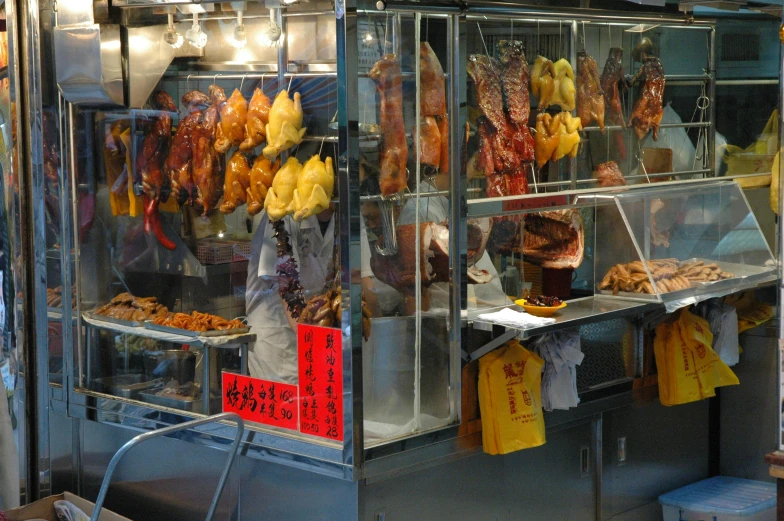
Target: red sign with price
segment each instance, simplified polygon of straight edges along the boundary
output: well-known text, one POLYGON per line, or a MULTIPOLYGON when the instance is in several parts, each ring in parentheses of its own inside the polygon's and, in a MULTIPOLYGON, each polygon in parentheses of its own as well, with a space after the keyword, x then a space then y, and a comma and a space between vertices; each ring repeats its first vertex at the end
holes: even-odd
POLYGON ((227 372, 223 372, 223 412, 237 412, 244 420, 294 430, 298 429, 297 386, 260 379, 227 372))
POLYGON ((343 441, 343 380, 342 335, 341 329, 329 328, 300 324, 298 328, 298 352, 300 432, 336 441, 343 441))

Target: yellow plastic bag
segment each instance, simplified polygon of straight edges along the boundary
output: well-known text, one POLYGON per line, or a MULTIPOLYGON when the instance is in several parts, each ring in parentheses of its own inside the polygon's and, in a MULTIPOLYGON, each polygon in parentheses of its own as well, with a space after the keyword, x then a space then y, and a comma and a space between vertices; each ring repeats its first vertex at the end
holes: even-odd
POLYGON ((541 376, 544 362, 540 357, 524 348, 519 342, 513 340, 495 352, 480 358, 479 387, 480 409, 482 418, 483 436, 483 449, 489 454, 504 454, 515 451, 539 446, 545 443, 545 429, 541 403, 541 376))
POLYGON ((744 188, 768 186, 771 181, 771 168, 778 146, 778 111, 774 110, 767 122, 765 127, 754 143, 744 149, 733 145, 726 145, 726 155, 724 159, 728 166, 726 176, 732 176, 754 174, 762 175, 738 179, 739 184, 744 188))
POLYGON ((770 197, 770 206, 773 212, 778 215, 779 211, 780 173, 780 152, 777 152, 773 161, 771 172, 770 197))
POLYGON ((773 318, 773 308, 768 304, 755 300, 753 292, 746 292, 740 295, 733 295, 727 298, 725 302, 736 307, 738 318, 738 330, 739 334, 747 330, 759 326, 773 318))
POLYGON ((126 148, 121 137, 123 133, 128 127, 128 121, 119 120, 115 122, 108 128, 103 150, 106 173, 109 190, 110 205, 113 216, 124 215, 128 215, 130 206, 129 196, 127 192, 115 192, 113 189, 115 183, 120 176, 125 168, 127 171, 126 154, 126 148))
POLYGON ((660 398, 662 405, 669 406, 701 400, 700 386, 695 369, 694 358, 691 350, 687 348, 682 339, 677 320, 672 320, 658 325, 656 329, 656 338, 654 344, 658 375, 660 398))
POLYGON ((693 358, 696 375, 700 385, 700 392, 703 398, 715 396, 715 388, 718 387, 739 384, 739 380, 731 370, 712 349, 713 336, 709 329, 709 323, 704 319, 693 314, 688 309, 684 309, 680 312, 679 327, 684 344, 691 350, 693 358))
POLYGON ((684 309, 667 321, 657 326, 654 347, 658 373, 660 400, 662 405, 669 406, 692 402, 715 396, 715 387, 739 384, 738 378, 711 348, 713 338, 708 322, 684 309))

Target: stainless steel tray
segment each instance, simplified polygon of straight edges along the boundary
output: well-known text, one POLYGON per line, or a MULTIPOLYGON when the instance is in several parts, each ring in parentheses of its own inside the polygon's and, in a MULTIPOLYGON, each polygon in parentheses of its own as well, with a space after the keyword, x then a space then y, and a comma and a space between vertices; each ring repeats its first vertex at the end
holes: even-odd
POLYGON ((171 334, 196 338, 199 337, 216 337, 229 336, 248 333, 251 329, 249 327, 224 330, 212 330, 203 332, 187 330, 173 327, 154 324, 152 321, 145 321, 142 325, 146 328, 153 330, 171 334))
POLYGON ((141 392, 162 384, 162 379, 146 380, 147 376, 140 374, 129 374, 110 377, 98 378, 94 379, 92 383, 93 390, 116 396, 130 399, 135 397, 141 392))
MULTIPOLYGON (((671 301, 690 296, 696 290, 701 294, 705 294, 707 290, 716 290, 731 289, 737 285, 752 283, 757 280, 762 281, 767 277, 775 275, 775 268, 769 267, 751 266, 733 263, 696 258, 680 261, 680 265, 701 261, 707 264, 715 264, 723 271, 732 273, 734 277, 715 281, 693 282, 691 288, 670 292, 660 293, 662 301, 671 301)), ((620 291, 614 296, 612 290, 599 290, 597 294, 650 301, 658 301, 657 295, 653 294, 628 292, 620 291)))
POLYGON ((165 407, 189 411, 193 410, 202 403, 200 399, 176 395, 162 396, 154 393, 146 392, 141 392, 140 396, 142 400, 148 403, 165 407))
POLYGON ((694 287, 701 288, 712 287, 720 283, 744 282, 748 280, 761 279, 768 275, 774 274, 775 267, 768 267, 752 266, 741 264, 718 261, 714 261, 697 258, 694 258, 681 261, 680 265, 701 261, 706 264, 716 264, 722 271, 732 273, 735 277, 713 281, 709 281, 692 283, 694 287))
POLYGON ((85 316, 93 320, 107 322, 113 324, 120 325, 128 327, 140 327, 143 325, 137 321, 128 321, 102 315, 98 314, 93 311, 89 311, 84 313, 85 316))

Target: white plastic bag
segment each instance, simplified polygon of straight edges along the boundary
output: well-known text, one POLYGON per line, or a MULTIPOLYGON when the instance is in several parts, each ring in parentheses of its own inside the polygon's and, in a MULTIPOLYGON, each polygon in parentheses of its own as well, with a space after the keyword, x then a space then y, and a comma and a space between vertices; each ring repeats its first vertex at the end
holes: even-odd
POLYGON ((545 361, 544 373, 542 380, 542 405, 547 412, 557 409, 566 410, 579 404, 576 382, 576 366, 581 364, 584 356, 580 348, 580 337, 578 331, 566 331, 562 332, 545 334, 534 340, 530 345, 545 361))
MULTIPOLYGON (((654 141, 652 132, 647 135, 642 144, 642 148, 657 148, 666 149, 668 148, 672 150, 672 162, 673 172, 688 171, 693 169, 696 150, 685 128, 660 128, 659 133, 658 140, 654 141)), ((680 124, 683 122, 679 115, 667 104, 664 108, 661 124, 680 124)))
POLYGON ((719 356, 723 362, 729 366, 735 366, 739 360, 739 344, 738 321, 736 308, 717 299, 711 300, 698 304, 693 311, 698 315, 708 321, 713 337, 712 348, 719 356))

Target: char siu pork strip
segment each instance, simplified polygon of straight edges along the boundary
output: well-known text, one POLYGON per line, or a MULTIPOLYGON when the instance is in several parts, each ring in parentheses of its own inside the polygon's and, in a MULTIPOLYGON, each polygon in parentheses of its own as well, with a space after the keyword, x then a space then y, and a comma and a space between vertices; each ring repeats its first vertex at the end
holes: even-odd
POLYGON ((408 150, 403 115, 402 75, 399 62, 395 55, 389 54, 377 61, 369 73, 369 77, 374 81, 381 99, 381 118, 383 137, 381 153, 379 182, 382 195, 389 196, 401 192, 407 185, 407 170, 408 150))

